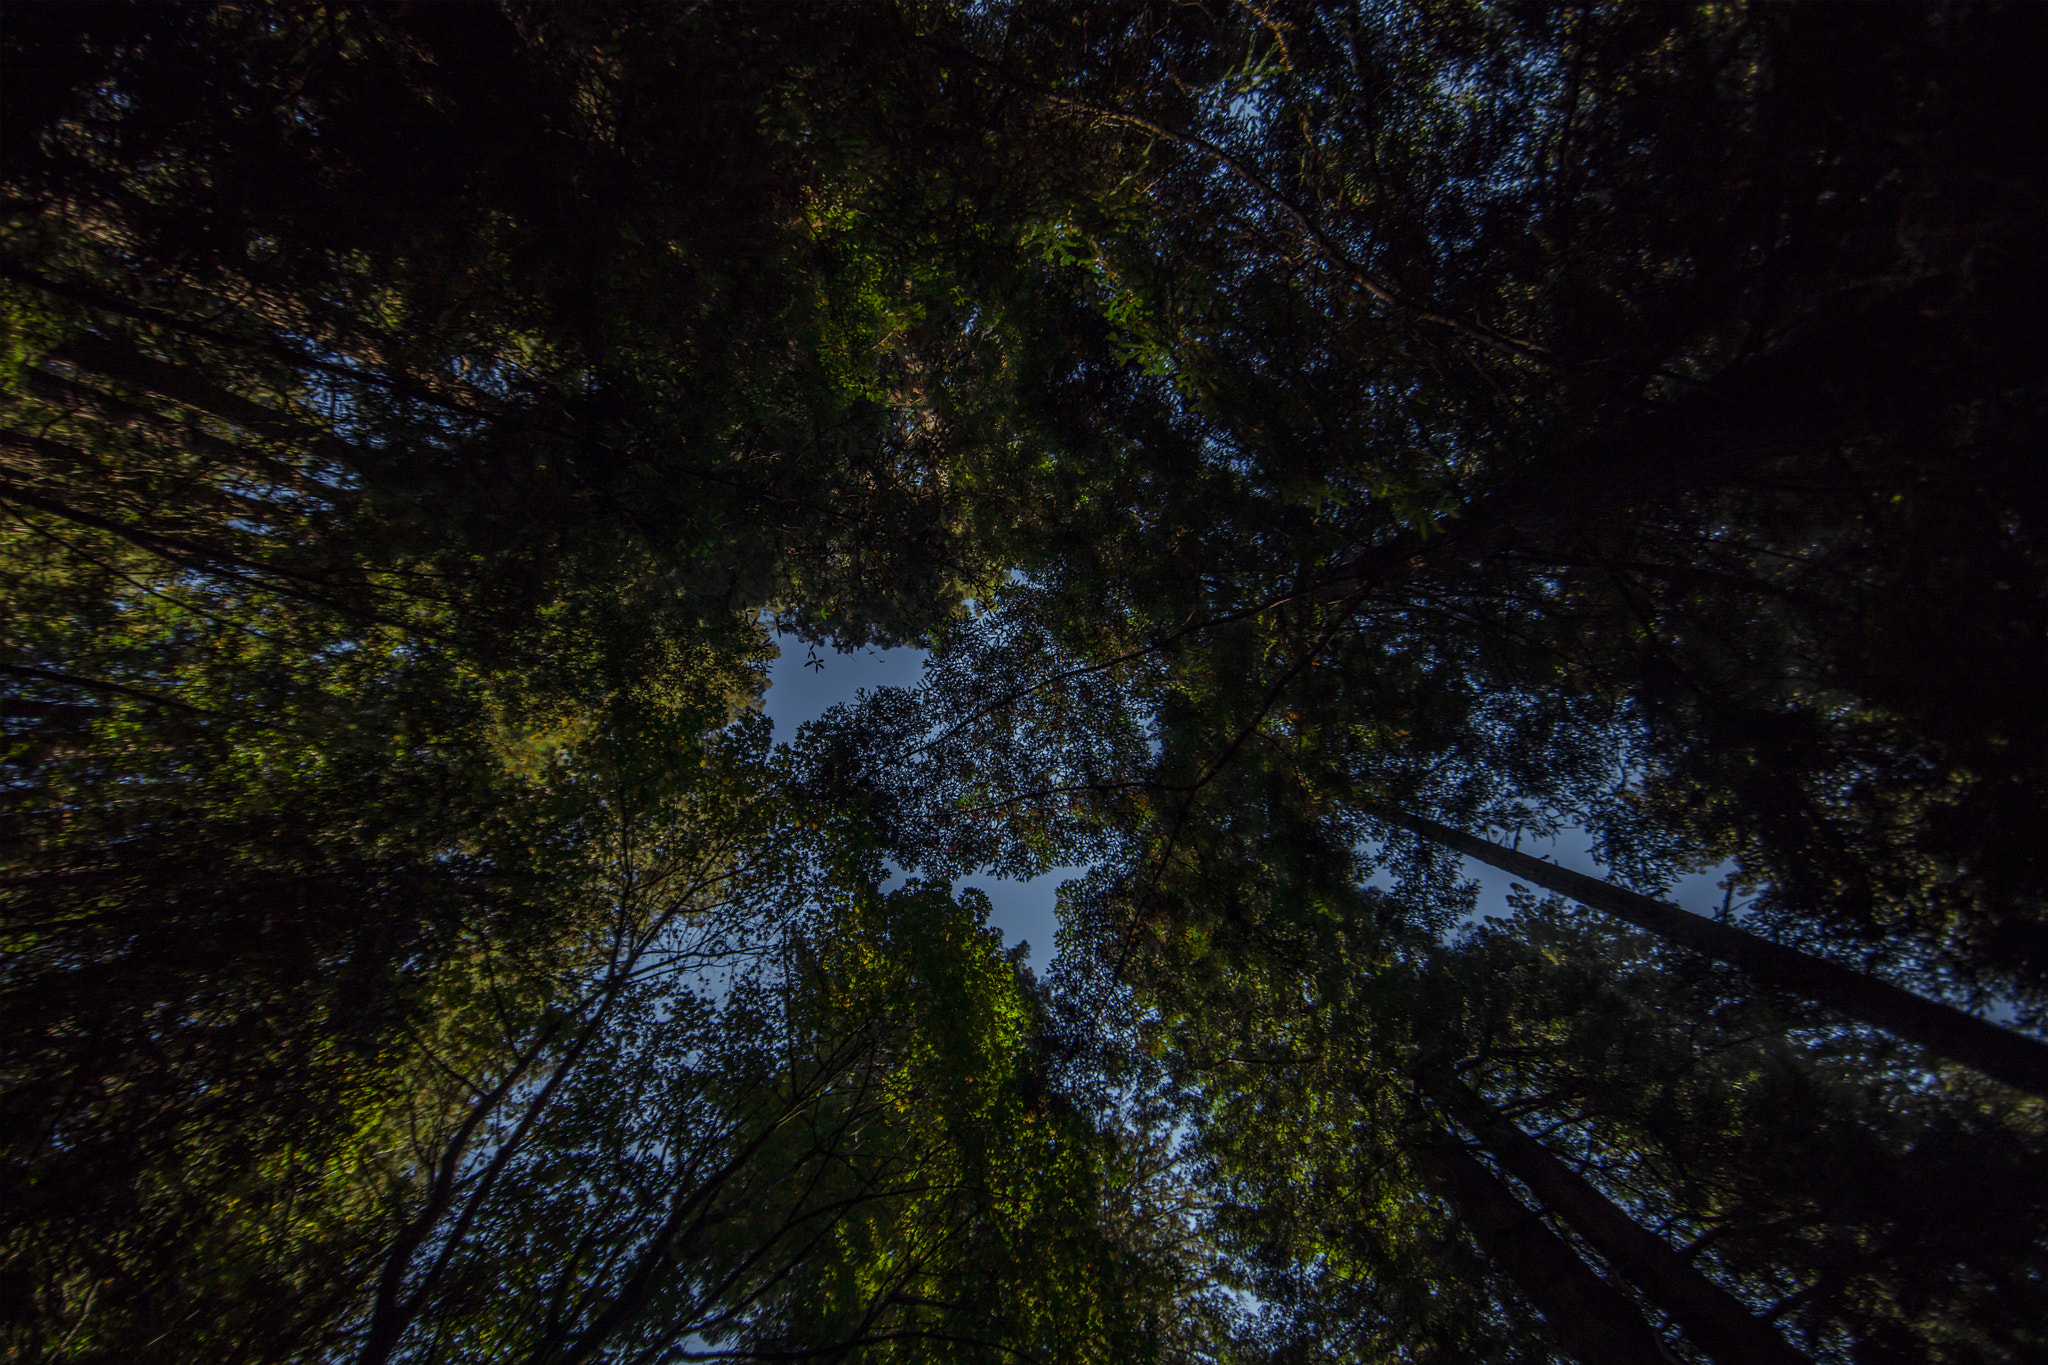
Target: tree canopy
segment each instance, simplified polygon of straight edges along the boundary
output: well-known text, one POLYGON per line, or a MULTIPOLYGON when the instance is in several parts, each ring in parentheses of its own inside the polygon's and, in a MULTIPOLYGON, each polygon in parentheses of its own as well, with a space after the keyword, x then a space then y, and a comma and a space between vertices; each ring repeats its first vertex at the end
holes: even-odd
POLYGON ((2022 4, 1522 4, 1506 0, 328 4, 0 4, 0 850, 0 1338, 21 1360, 1197 1362, 2025 1362, 2048 1350, 2048 731, 2031 686, 2048 671, 2048 281, 2037 236, 2048 211, 2048 17, 2022 4), (923 649, 921 681, 859 695, 788 736, 760 714, 776 644, 923 649), (1065 869, 1058 952, 1034 972, 958 879, 1065 869), (1473 862, 1517 878, 1506 913, 1481 914, 1473 862), (1719 881, 1718 913, 1675 903, 1699 873, 1719 881), (1535 854, 1557 837, 1591 850, 1580 869, 1535 854))

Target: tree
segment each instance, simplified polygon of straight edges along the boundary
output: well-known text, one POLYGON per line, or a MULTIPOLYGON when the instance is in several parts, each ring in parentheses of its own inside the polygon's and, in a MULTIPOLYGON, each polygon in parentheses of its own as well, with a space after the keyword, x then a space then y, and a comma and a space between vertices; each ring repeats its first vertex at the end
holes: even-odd
POLYGON ((1047 1093, 1031 1050, 1032 1004, 982 921, 987 906, 915 885, 884 895, 874 888, 875 861, 794 812, 764 777, 765 725, 736 733, 717 770, 680 790, 636 794, 593 773, 613 838, 569 837, 564 849, 597 876, 590 952, 569 957, 581 990, 556 988, 521 1036, 493 1042, 494 1070, 468 1068, 437 1145, 428 1145, 362 1319, 360 1360, 435 1359, 482 1350, 548 1360, 673 1351, 688 1336, 737 1354, 815 1349, 919 1360, 998 1351, 1087 1359, 1142 1358, 1147 1329, 1122 1313, 1122 1287, 1141 1278, 1095 1230, 1096 1135, 1047 1093))
MULTIPOLYGON (((1033 1041, 1035 1005, 983 922, 987 905, 916 885, 884 895, 855 831, 793 808, 769 762, 766 723, 756 718, 704 742, 693 770, 679 774, 653 732, 596 731, 524 778, 526 793, 493 813, 501 893, 527 904, 469 918, 467 935, 415 986, 416 1004, 344 1078, 345 1127, 270 1096, 270 1120, 302 1126, 291 1169, 245 1168, 234 1200, 189 1166, 131 1210, 142 1235, 101 1242, 92 1206, 41 1219, 50 1240, 34 1247, 39 1313, 19 1338, 84 1360, 141 1350, 167 1360, 214 1348, 288 1358, 439 1359, 485 1352, 556 1361, 673 1349, 692 1336, 726 1351, 871 1348, 903 1360, 1011 1350, 1083 1360, 1144 1358, 1151 1329, 1126 1311, 1147 1279, 1097 1228, 1102 1138, 1047 1087, 1033 1041), (197 1242, 171 1255, 154 1197, 194 1200, 179 1230, 197 1242)), ((216 1160, 197 1115, 172 1113, 187 1148, 216 1160)))
POLYGON ((2044 731, 2017 687, 2045 662, 2040 517, 2039 19, 2028 9, 1070 4, 1000 6, 14 8, 0 36, 18 116, 0 136, 0 563, 9 1104, 8 1307, 27 1349, 422 1357, 858 1353, 884 1358, 1223 1356, 2021 1358, 2038 1345, 2038 1103, 1861 1027, 1872 1020, 2038 1087, 2044 731), (810 642, 930 644, 928 684, 848 706, 771 762, 754 707, 771 622, 810 642), (945 878, 1077 864, 1058 990, 1020 979, 945 878), (1749 969, 1749 976, 1527 899, 1510 925, 1474 930, 1456 851, 1474 852, 1749 969), (1472 833, 1590 831, 1613 881, 1570 880, 1472 833), (1750 902, 1736 924, 1693 923, 1656 902, 1674 875, 1713 866, 1750 902), (1199 1284, 1213 1273, 1272 1309, 1242 1322, 1199 1284), (925 879, 881 894, 883 856, 925 879), (2012 1005, 2011 1032, 1958 1012, 2012 1005))
POLYGON ((993 570, 1030 494, 1013 476, 1036 457, 987 436, 1005 401, 999 298, 968 297, 961 271, 1004 256, 1046 184, 984 154, 1002 112, 912 44, 896 11, 621 12, 596 20, 536 8, 192 10, 91 6, 5 14, 11 124, 0 154, 7 351, 4 428, 8 917, 10 1273, 40 1276, 15 1311, 30 1334, 92 1316, 72 1348, 123 1341, 138 1322, 288 1348, 329 1322, 394 1169, 371 1160, 391 1092, 418 1082, 404 1036, 449 1027, 478 950, 549 960, 579 940, 507 818, 532 809, 523 785, 593 733, 632 733, 683 771, 759 693, 767 612, 819 639, 915 638, 993 570), (273 1283, 319 1287, 279 1319, 273 1283), (275 1238, 303 1238, 303 1256, 272 1275, 275 1238))
MULTIPOLYGON (((1102 416, 1134 452, 1126 479, 1031 561, 1054 629, 1085 663, 1150 651, 1205 661, 1263 656, 1211 636, 1264 629, 1295 636, 1274 708, 1352 726, 1387 650, 1350 643, 1367 634, 1467 668, 1481 693, 1574 693, 1622 711, 1642 798, 1611 833, 1710 862, 1734 855, 1782 931, 1920 943, 1930 979, 2029 999, 2031 797, 2029 721, 2005 704, 2040 662, 2023 584, 2039 580, 2032 473, 2037 280, 2023 239, 2040 168, 2007 157, 2036 93, 2020 72, 2042 36, 2031 14, 1777 9, 1527 12, 1478 7, 1348 18, 1286 7, 1208 17, 1134 6, 1096 65, 1040 98, 1147 148, 1159 166, 1144 227, 1072 236, 1100 306, 1146 370, 1102 416), (1967 713, 1938 701, 1958 657, 1977 659, 1967 713), (1869 117, 1838 115, 1850 90, 1869 117)), ((1201 690, 1244 702, 1278 685, 1243 671, 1201 690)), ((1253 721, 1220 722, 1211 753, 1253 721)))
POLYGON ((1569 1334, 1574 1324, 1629 1333, 1646 1313, 1679 1358, 1770 1358, 1756 1343, 1779 1333, 1813 1359, 1850 1349, 1950 1359, 2023 1359, 2032 1348, 2028 1283, 2042 1250, 2030 1210, 2039 1193, 2035 1107, 1957 1073, 1931 1088, 1908 1061, 1795 1016, 1792 1036, 1722 971, 1674 972, 1642 936, 1609 934, 1526 899, 1519 922, 1486 930, 1447 948, 1413 940, 1392 956, 1345 913, 1304 924, 1277 902, 1226 879, 1209 894, 1240 899, 1240 924, 1165 941, 1143 955, 1160 1035, 1200 1096, 1192 1120, 1224 1195, 1219 1229, 1271 1307, 1269 1343, 1324 1341, 1332 1359, 1371 1358, 1374 1337, 1452 1358, 1521 1349, 1545 1358, 1531 1308, 1565 1331, 1565 1350, 1587 1360, 1617 1348, 1569 1334), (1457 1260, 1482 1250, 1492 1270, 1457 1260))
POLYGON ((1731 926, 1688 913, 1639 894, 1416 817, 1389 812, 1389 821, 1426 839, 1524 877, 1547 890, 1563 892, 1580 903, 1609 912, 1633 925, 1732 965, 1758 980, 1780 986, 1839 1010, 1862 1023, 1873 1025, 1972 1065, 2001 1080, 2039 1095, 2048 1093, 2048 1045, 1937 1002, 1927 1000, 1826 959, 1809 956, 1731 926))
MULTIPOLYGON (((2010 59, 2040 46, 2032 16, 1748 9, 1528 16, 1491 9, 1343 16, 1282 8, 1218 16, 1134 6, 1065 86, 1004 55, 1018 88, 1147 150, 1157 165, 1146 222, 1070 224, 1059 249, 1121 340, 1129 375, 1081 432, 1131 450, 1124 478, 1030 560, 989 621, 943 653, 923 695, 875 700, 819 739, 826 780, 870 791, 897 855, 926 867, 1107 865, 1077 932, 1128 972, 1158 953, 1176 965, 1133 982, 1159 1000, 1200 996, 1183 956, 1231 935, 1247 961, 1332 916, 1361 918, 1351 970, 1369 976, 1389 932, 1353 895, 1360 842, 1378 843, 1419 932, 1442 936, 1462 910, 1442 854, 1379 834, 1370 813, 1394 809, 1443 827, 1593 828, 1625 880, 1648 891, 1677 871, 1736 859, 1735 884, 1764 893, 1749 923, 1812 952, 1863 956, 1928 995, 2033 1008, 2031 825, 2041 801, 2009 680, 2036 672, 2040 633, 2003 596, 2037 580, 2033 477, 2010 456, 2035 444, 2039 284, 2022 241, 2040 170, 2005 158, 2034 93, 2010 59), (1938 703, 1953 649, 1985 662, 1960 711, 1938 703), (1855 128, 1837 117, 1845 88, 1871 101, 1855 128)), ((2026 1056, 2031 1042, 1959 1018, 1957 1029, 2026 1056)), ((1893 998, 1867 979, 1835 998, 1893 998)))
MULTIPOLYGON (((1695 1269, 1684 1255, 1641 1226, 1595 1186, 1502 1115, 1468 1087, 1454 1080, 1445 1084, 1440 1094, 1444 1104, 1506 1172, 1521 1182, 1599 1252, 1602 1258, 1680 1325, 1714 1361, 1767 1360, 1793 1365, 1806 1360, 1729 1292, 1695 1269)), ((1451 1148, 1436 1157, 1448 1189, 1483 1184, 1484 1168, 1451 1148)), ((1569 1313, 1546 1309, 1553 1322, 1569 1313)), ((1514 1215, 1533 1223, 1525 1208, 1514 1215)), ((1477 1225, 1482 1221, 1469 1216, 1464 1221, 1477 1225)))

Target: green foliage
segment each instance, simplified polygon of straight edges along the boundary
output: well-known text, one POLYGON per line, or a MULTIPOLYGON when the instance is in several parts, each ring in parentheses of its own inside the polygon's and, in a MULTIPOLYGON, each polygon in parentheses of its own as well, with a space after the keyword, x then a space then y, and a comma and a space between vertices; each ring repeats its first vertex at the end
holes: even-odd
MULTIPOLYGON (((983 154, 990 116, 889 11, 749 13, 274 9, 8 11, 5 44, 19 114, 4 150, 4 529, 6 781, 8 1327, 20 1351, 66 1358, 240 1356, 418 1355, 594 1350, 614 1336, 865 1331, 921 1313, 895 1302, 906 1246, 935 1245, 972 1190, 995 1189, 1015 1220, 1093 1220, 1085 1125, 1033 1137, 1059 1198, 1030 1193, 1040 1168, 975 1133, 980 1119, 926 1120, 953 1092, 916 1040, 1008 1009, 968 1071, 986 1087, 1020 1084, 1018 1005, 975 1003, 1010 977, 983 937, 928 926, 958 956, 934 1022, 892 1006, 842 1019, 794 963, 873 879, 872 858, 817 852, 764 757, 756 707, 771 615, 816 639, 920 639, 993 575, 1030 493, 1011 478, 1000 311, 963 284, 1014 237, 1020 185, 983 154), (865 1228, 867 1300, 801 1328, 788 1280, 826 1241, 865 1228), (681 1190, 716 1194, 685 1231, 660 1231, 681 1190), (576 1172, 595 1160, 618 1176, 601 1196, 576 1172), (869 1143, 871 1169, 837 1169, 847 1143, 869 1143), (905 1180, 953 1188, 935 1203, 893 1190, 905 1180)), ((1113 1303, 1081 1313, 1017 1253, 959 1315, 1018 1296, 1008 1329, 1143 1354, 1113 1303)), ((831 971, 885 972, 887 955, 831 971)))
MULTIPOLYGON (((1753 929, 1951 1000, 2006 1004, 2039 1029, 2036 728, 2023 681, 2040 673, 2038 509, 2040 282, 2029 222, 2041 169, 2012 155, 2038 110, 2039 18, 2023 11, 1448 6, 1131 7, 1059 82, 1048 78, 1079 11, 1046 6, 1042 33, 1003 52, 1004 70, 1139 163, 1147 212, 1054 218, 1033 239, 1102 338, 1041 400, 1069 447, 1105 470, 984 618, 946 641, 919 691, 866 699, 812 738, 822 791, 860 793, 898 859, 932 872, 1097 865, 1067 909, 1066 943, 1099 958, 1087 1002, 1134 991, 1131 1045, 1184 1063, 1187 1122, 1207 1135, 1222 1207, 1212 1225, 1276 1315, 1258 1347, 1316 1358, 1546 1358, 1560 1349, 1525 1286, 1486 1268, 1431 1154, 1483 1141, 1446 1108, 1443 1068, 1495 1065, 1460 1010, 1488 1001, 1514 1061, 1492 1098, 1544 1120, 1543 1142, 1595 1166, 1607 1200, 1682 1246, 1739 1301, 1819 1358, 2026 1359, 2039 1246, 2026 1193, 2002 1222, 1994 1189, 2031 1190, 2040 1141, 2033 1104, 1738 983, 1668 997, 1654 972, 1617 987, 1637 1049, 1520 1013, 1547 996, 1495 937, 1458 946, 1469 895, 1450 856, 1376 816, 1414 810, 1463 829, 1586 830, 1621 878, 1647 889, 1719 865, 1753 929), (1699 1073, 1691 1138, 1729 1142, 1725 1167, 1647 1126, 1583 1149, 1591 1096, 1650 1095, 1680 1071, 1699 1073), (1920 1181, 1984 1235, 1953 1241, 1884 1193, 1920 1181), (1743 1166, 1775 1175, 1699 1206, 1684 1202, 1743 1166), (1746 1008, 1756 1037, 1725 1044, 1713 1031, 1746 1008), (1816 1134, 1787 1133, 1782 1114, 1830 1114, 1816 1134)), ((1515 925, 1570 977, 1632 950, 1531 915, 1515 925)), ((1626 1282, 1627 1273, 1568 1228, 1573 1253, 1626 1282)))
POLYGON ((1600 1352, 1501 1229, 1532 1229, 1588 1312, 1687 1361, 1727 1357, 1608 1233, 1630 1228, 1707 1286, 1710 1305, 1818 1360, 2009 1361, 2041 1354, 2042 1102, 1656 941, 1518 892, 1511 919, 1477 926, 1457 858, 1419 831, 1587 832, 1616 878, 1645 892, 1717 868, 1738 926, 1865 973, 2038 1029, 2044 1004, 2043 589, 2040 17, 2024 6, 1015 3, 0 7, 0 717, 0 1333, 22 1359, 1546 1361, 1600 1352), (778 749, 758 711, 774 627, 812 644, 926 646, 923 684, 860 698, 778 749), (950 879, 1073 867, 1053 984, 1039 986, 950 879), (1517 1165, 1531 1149, 1579 1182, 1579 1209, 1517 1165))

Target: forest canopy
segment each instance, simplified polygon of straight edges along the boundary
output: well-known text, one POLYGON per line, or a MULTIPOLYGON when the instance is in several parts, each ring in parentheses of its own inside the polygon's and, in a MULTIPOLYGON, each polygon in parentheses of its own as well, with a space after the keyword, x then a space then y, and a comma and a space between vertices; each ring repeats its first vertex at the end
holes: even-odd
POLYGON ((2048 477, 2048 12, 2033 4, 1521 3, 1517 0, 847 0, 841 3, 7 3, 0 24, 0 1344, 23 1362, 695 1361, 1990 1365, 2048 1356, 2048 477), (762 709, 777 646, 919 648, 923 672, 778 735, 762 709), (962 879, 1061 871, 1058 950, 1034 972, 962 879), (1480 913, 1477 867, 1514 879, 1506 913, 1480 913), (1591 848, 1590 871, 1537 855, 1560 835, 1591 848), (1675 903, 1703 875, 1717 911, 1675 903))

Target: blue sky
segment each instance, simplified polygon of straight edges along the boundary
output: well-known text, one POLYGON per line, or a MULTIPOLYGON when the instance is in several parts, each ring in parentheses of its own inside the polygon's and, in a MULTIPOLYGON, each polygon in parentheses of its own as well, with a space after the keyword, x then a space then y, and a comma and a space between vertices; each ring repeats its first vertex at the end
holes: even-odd
MULTIPOLYGON (((838 651, 819 649, 816 655, 823 669, 805 667, 811 652, 801 641, 779 636, 783 654, 771 667, 771 684, 764 703, 779 741, 794 740, 798 727, 842 701, 851 701, 862 689, 915 685, 922 667, 924 652, 913 649, 838 651)), ((1065 869, 1025 883, 972 876, 955 884, 982 889, 993 905, 992 924, 1002 931, 1007 946, 1028 941, 1032 967, 1042 972, 1051 960, 1057 928, 1055 905, 1058 885, 1079 871, 1065 869)), ((1555 842, 1524 839, 1522 850, 1586 874, 1604 875, 1605 871, 1586 852, 1591 839, 1579 830, 1568 830, 1555 842)), ((1712 914, 1722 904, 1717 871, 1683 878, 1665 898, 1695 913, 1712 914)), ((1480 883, 1480 914, 1506 914, 1506 895, 1514 880, 1507 874, 1466 859, 1466 875, 1480 883)))
MULTIPOLYGON (((1555 841, 1524 837, 1519 844, 1520 851, 1575 871, 1605 878, 1608 870, 1592 858, 1589 851, 1593 838, 1582 829, 1565 829, 1555 841)), ((1697 914, 1711 916, 1720 910, 1725 892, 1719 882, 1727 869, 1719 868, 1677 879, 1660 899, 1697 914)), ((1478 911, 1481 915, 1507 915, 1506 897, 1510 887, 1517 883, 1511 875, 1466 857, 1463 861, 1464 875, 1480 884, 1478 911)))
MULTIPOLYGON (((800 725, 816 718, 832 705, 851 700, 863 689, 912 685, 919 679, 924 653, 914 649, 838 652, 820 648, 815 655, 825 666, 816 670, 806 667, 809 650, 802 642, 789 637, 777 637, 784 653, 771 667, 771 684, 764 702, 779 741, 793 740, 800 725)), ((990 922, 1003 933, 1007 947, 1028 941, 1032 967, 1042 972, 1050 962, 1057 930, 1055 906, 1057 887, 1078 871, 1058 871, 1026 883, 985 877, 967 877, 955 883, 956 887, 975 887, 987 893, 994 909, 990 922)))

